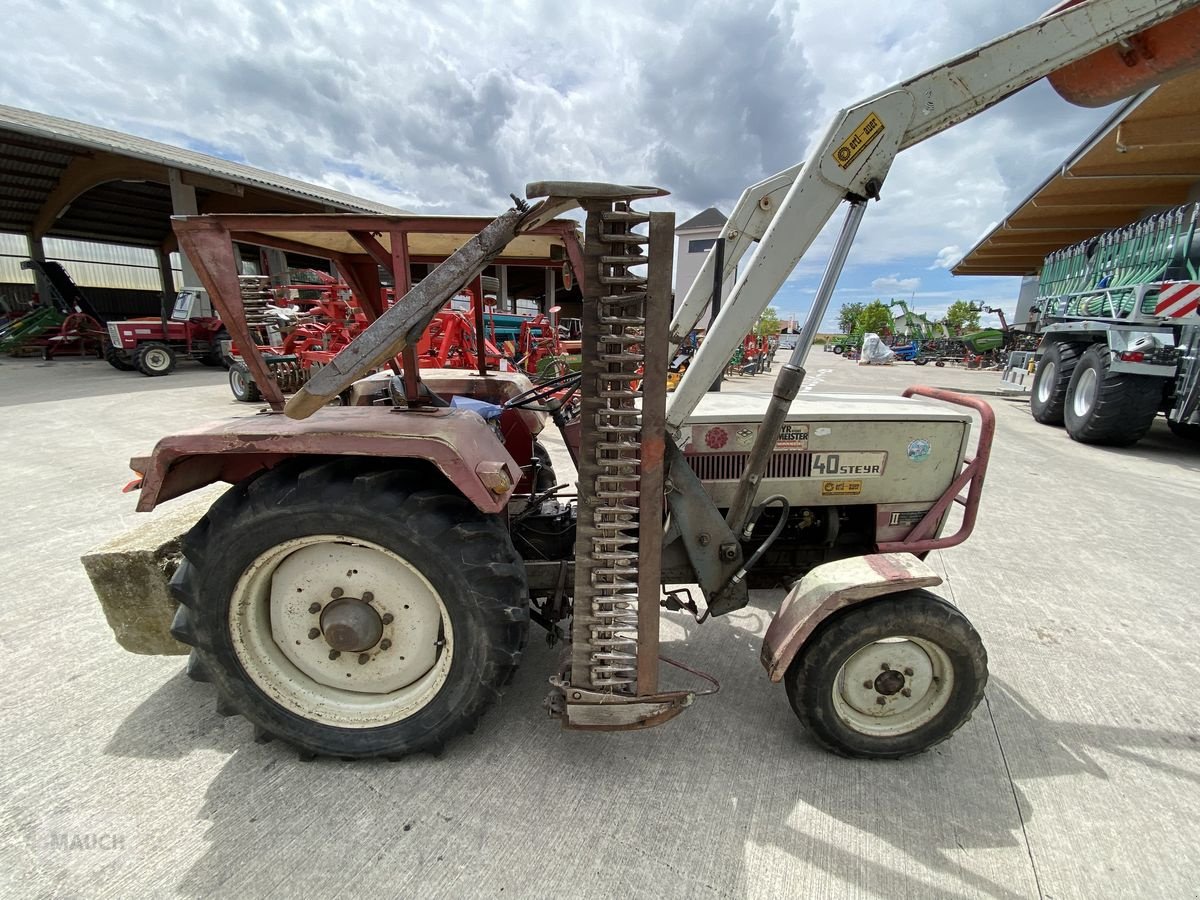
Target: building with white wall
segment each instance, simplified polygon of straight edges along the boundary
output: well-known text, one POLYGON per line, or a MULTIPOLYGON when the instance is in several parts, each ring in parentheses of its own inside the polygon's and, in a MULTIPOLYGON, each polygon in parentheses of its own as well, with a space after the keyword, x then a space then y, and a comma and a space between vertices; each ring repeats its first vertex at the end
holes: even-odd
MULTIPOLYGON (((728 218, 714 207, 710 207, 677 227, 675 231, 677 240, 674 272, 675 278, 675 309, 681 304, 686 293, 702 267, 707 255, 715 245, 728 218)), ((728 297, 736 277, 730 277, 723 287, 722 297, 728 297)), ((699 322, 699 327, 707 328, 711 316, 706 316, 699 322)))

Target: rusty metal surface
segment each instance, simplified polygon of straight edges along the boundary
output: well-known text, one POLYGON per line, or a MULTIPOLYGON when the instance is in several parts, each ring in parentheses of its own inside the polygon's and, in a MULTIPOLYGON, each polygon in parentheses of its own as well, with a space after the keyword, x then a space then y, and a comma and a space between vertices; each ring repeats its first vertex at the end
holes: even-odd
POLYGON ((638 607, 639 631, 637 682, 639 696, 654 695, 658 689, 658 663, 663 535, 666 379, 668 362, 668 335, 671 313, 672 259, 675 217, 673 213, 651 213, 649 225, 648 267, 646 291, 642 378, 640 476, 638 607))
POLYGON ((973 458, 964 460, 963 469, 924 517, 902 541, 878 542, 877 547, 880 553, 903 552, 922 554, 959 545, 965 541, 974 530, 995 434, 995 415, 990 405, 983 400, 943 389, 912 385, 903 392, 903 397, 922 396, 973 409, 980 414, 981 421, 976 453, 973 458), (952 503, 958 503, 964 507, 963 520, 958 530, 951 536, 932 538, 952 503), (969 486, 966 497, 959 496, 962 488, 969 486))
POLYGON ((236 259, 230 232, 219 220, 204 218, 172 219, 181 249, 186 254, 212 301, 219 311, 223 322, 266 402, 276 411, 282 410, 284 402, 282 392, 270 372, 249 329, 243 306, 236 259))
POLYGON ((483 420, 471 411, 447 408, 406 411, 383 407, 326 408, 320 415, 300 421, 279 416, 259 415, 221 421, 160 439, 149 459, 137 458, 144 476, 137 509, 148 512, 159 503, 216 481, 236 481, 262 467, 296 455, 329 456, 343 455, 428 460, 481 511, 494 514, 504 509, 513 489, 498 495, 483 486, 475 471, 482 460, 503 465, 513 486, 521 479, 520 469, 483 420))
POLYGON ((866 600, 908 589, 939 585, 943 580, 925 563, 909 553, 889 553, 850 558, 821 565, 809 572, 789 593, 768 628, 763 642, 760 659, 772 682, 780 681, 805 642, 817 627, 833 613, 866 600))

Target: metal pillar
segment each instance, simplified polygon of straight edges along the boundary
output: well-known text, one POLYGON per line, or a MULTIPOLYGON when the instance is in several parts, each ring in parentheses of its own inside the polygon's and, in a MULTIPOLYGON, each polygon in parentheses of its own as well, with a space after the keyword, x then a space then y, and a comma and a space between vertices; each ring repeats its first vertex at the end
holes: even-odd
MULTIPOLYGON (((46 304, 50 303, 50 285, 44 274, 35 268, 34 272, 35 290, 41 303, 46 304)), ((45 256, 42 239, 27 232, 26 238, 29 256, 32 260, 44 262, 45 256)))
MULTIPOLYGON (((167 171, 172 203, 172 214, 178 216, 195 216, 199 214, 196 196, 195 187, 184 183, 182 179, 182 173, 177 169, 172 168, 167 171)), ((181 247, 180 251, 183 287, 198 287, 201 283, 196 271, 188 257, 181 247)))

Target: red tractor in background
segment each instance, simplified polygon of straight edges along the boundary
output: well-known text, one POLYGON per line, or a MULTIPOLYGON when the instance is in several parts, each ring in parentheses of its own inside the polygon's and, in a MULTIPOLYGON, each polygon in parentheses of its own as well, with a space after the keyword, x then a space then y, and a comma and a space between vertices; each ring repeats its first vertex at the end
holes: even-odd
POLYGON ((159 318, 145 318, 107 322, 109 343, 104 352, 105 359, 115 368, 122 371, 138 371, 147 376, 161 376, 171 374, 180 356, 196 360, 207 366, 219 366, 225 364, 220 342, 229 340, 229 335, 213 308, 206 291, 200 288, 183 288, 178 294, 170 315, 159 318))

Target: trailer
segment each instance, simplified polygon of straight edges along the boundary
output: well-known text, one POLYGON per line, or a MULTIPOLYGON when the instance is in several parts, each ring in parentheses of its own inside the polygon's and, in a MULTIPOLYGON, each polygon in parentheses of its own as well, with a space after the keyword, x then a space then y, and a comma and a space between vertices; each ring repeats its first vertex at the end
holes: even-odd
POLYGON ((1033 418, 1042 424, 1064 426, 1071 438, 1084 443, 1128 447, 1144 437, 1160 411, 1174 434, 1191 439, 1200 438, 1200 241, 1196 229, 1200 203, 1190 203, 1048 254, 1042 270, 1037 301, 1041 337, 1030 401, 1033 418))

